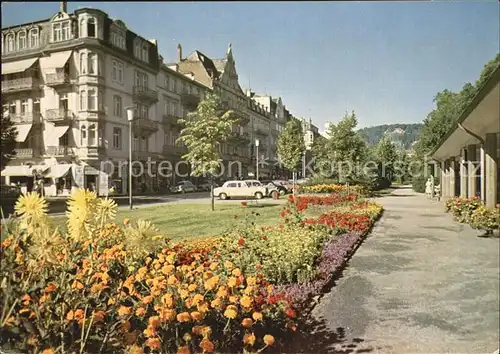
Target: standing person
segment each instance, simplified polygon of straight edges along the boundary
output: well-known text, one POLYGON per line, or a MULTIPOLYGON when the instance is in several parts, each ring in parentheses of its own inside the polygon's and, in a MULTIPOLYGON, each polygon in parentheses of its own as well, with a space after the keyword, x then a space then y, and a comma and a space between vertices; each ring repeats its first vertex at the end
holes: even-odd
POLYGON ((431 194, 431 179, 430 176, 426 182, 425 189, 425 193, 428 198, 430 198, 431 194))

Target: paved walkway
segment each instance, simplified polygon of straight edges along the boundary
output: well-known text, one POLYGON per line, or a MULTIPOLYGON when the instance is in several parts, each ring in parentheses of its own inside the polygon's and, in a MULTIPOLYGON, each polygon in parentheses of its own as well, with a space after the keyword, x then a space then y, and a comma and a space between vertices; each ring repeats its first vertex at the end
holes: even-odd
POLYGON ((335 286, 321 300, 312 313, 321 336, 312 336, 314 343, 309 349, 316 352, 367 353, 493 353, 499 347, 499 238, 477 238, 478 233, 467 226, 454 222, 450 215, 443 213, 443 203, 432 201, 407 189, 397 189, 392 195, 378 199, 385 209, 384 215, 368 238, 359 248, 335 286), (326 338, 335 338, 328 344, 326 338))

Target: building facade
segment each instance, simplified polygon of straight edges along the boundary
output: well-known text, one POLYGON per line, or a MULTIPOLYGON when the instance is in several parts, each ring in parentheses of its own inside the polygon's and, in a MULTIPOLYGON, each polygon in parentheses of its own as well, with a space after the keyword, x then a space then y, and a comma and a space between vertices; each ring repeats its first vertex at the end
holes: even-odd
POLYGON ((1 173, 3 183, 20 185, 23 191, 32 190, 36 181, 42 181, 45 195, 69 195, 72 189, 82 187, 94 189, 101 195, 106 195, 111 190, 118 194, 128 193, 128 172, 129 146, 132 150, 133 170, 132 187, 135 192, 158 192, 183 179, 190 179, 190 166, 181 160, 187 149, 179 139, 181 127, 178 120, 196 109, 199 102, 210 92, 220 95, 224 109, 233 111, 237 119, 228 141, 220 146, 224 167, 222 179, 251 177, 256 175, 256 165, 259 160, 259 178, 271 178, 282 174, 279 168, 276 145, 279 134, 283 131, 286 121, 293 118, 281 99, 245 91, 240 87, 231 44, 222 59, 212 59, 196 50, 184 58, 180 44, 176 61, 168 65, 158 53, 157 40, 147 40, 129 29, 122 21, 112 19, 99 9, 83 8, 68 14, 66 2, 61 2, 59 10, 52 18, 33 23, 2 28, 2 98, 3 114, 8 115, 15 124, 18 132, 15 156, 1 173), (127 116, 127 109, 134 109, 134 121, 130 123, 127 116), (160 174, 159 161, 169 161, 162 165, 160 174))

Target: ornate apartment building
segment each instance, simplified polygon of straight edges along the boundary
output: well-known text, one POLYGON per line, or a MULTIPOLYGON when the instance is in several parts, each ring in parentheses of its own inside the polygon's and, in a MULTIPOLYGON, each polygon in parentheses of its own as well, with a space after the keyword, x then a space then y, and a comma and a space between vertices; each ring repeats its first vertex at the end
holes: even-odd
POLYGON ((187 150, 178 140, 181 128, 177 120, 193 111, 208 92, 216 92, 221 98, 225 109, 232 109, 239 121, 233 126, 231 138, 220 147, 225 169, 224 178, 246 177, 254 174, 257 161, 255 142, 259 140, 260 177, 267 177, 277 173, 276 141, 287 120, 293 118, 280 99, 257 95, 240 87, 231 45, 222 59, 212 59, 197 50, 183 58, 182 47, 178 45, 178 57, 175 63, 165 64, 155 40, 148 40, 128 29, 122 21, 112 19, 99 9, 83 8, 68 14, 65 2, 61 2, 59 12, 49 19, 2 29, 2 96, 3 114, 9 115, 18 131, 15 157, 1 173, 4 184, 19 183, 23 190, 31 190, 34 180, 43 178, 46 195, 68 195, 72 188, 82 187, 91 188, 106 196, 111 186, 118 193, 127 193, 129 138, 131 134, 133 161, 143 161, 142 167, 149 161, 169 160, 173 169, 165 176, 159 177, 156 163, 150 164, 152 173, 141 173, 138 164, 134 166, 133 189, 137 191, 153 191, 189 177, 189 165, 180 161, 187 150), (134 107, 134 122, 130 132, 126 110, 134 107))

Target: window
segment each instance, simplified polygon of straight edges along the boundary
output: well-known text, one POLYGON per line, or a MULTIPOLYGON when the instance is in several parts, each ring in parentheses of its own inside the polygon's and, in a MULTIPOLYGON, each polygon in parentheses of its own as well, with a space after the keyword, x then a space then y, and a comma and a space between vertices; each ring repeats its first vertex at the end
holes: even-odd
POLYGON ((170 115, 170 104, 169 100, 166 100, 164 104, 164 114, 168 115, 169 113, 170 115))
POLYGON ((21 114, 24 115, 28 113, 28 101, 26 99, 22 99, 24 100, 21 100, 21 114))
POLYGON ((89 53, 88 56, 88 73, 93 75, 97 74, 97 55, 94 53, 89 53))
POLYGON ((92 89, 88 90, 88 110, 97 110, 97 93, 95 89, 92 89))
POLYGON ((26 32, 24 31, 20 31, 18 35, 18 48, 19 50, 23 50, 27 47, 26 38, 26 32))
POLYGON ((139 138, 136 136, 134 136, 133 149, 133 150, 138 151, 139 149, 139 138))
POLYGON ((61 23, 54 23, 52 29, 52 41, 55 42, 61 41, 62 34, 61 33, 61 23))
POLYGON ((173 80, 173 84, 172 91, 175 92, 177 91, 177 80, 173 79, 172 82, 173 80))
POLYGON ((231 182, 233 183, 227 183, 226 187, 231 188, 235 188, 237 187, 237 183, 231 182))
POLYGON ((97 24, 95 18, 88 18, 87 21, 87 37, 97 37, 97 24))
POLYGON ((125 42, 124 38, 122 34, 117 32, 112 32, 111 35, 111 41, 113 45, 119 48, 124 49, 125 49, 125 42))
POLYGON ((141 53, 141 49, 140 44, 137 40, 134 45, 134 54, 136 58, 140 58, 141 53))
POLYGON ((35 29, 31 29, 29 33, 29 42, 30 47, 37 47, 39 43, 39 36, 38 29, 34 28, 35 29))
POLYGON ((88 145, 91 146, 95 146, 97 141, 96 136, 97 131, 96 126, 95 124, 91 124, 89 127, 89 132, 88 145))
POLYGON ((140 147, 140 151, 148 151, 148 139, 144 136, 141 137, 140 147))
POLYGON ((142 74, 142 86, 146 88, 149 86, 148 83, 148 75, 146 74, 142 74))
POLYGON ((86 92, 87 91, 84 90, 80 91, 80 110, 82 111, 87 109, 87 105, 86 92))
POLYGON ((86 142, 87 138, 87 130, 85 125, 84 124, 81 128, 81 145, 84 146, 85 146, 87 141, 86 142))
POLYGON ((144 105, 142 106, 141 107, 141 117, 147 119, 149 116, 149 107, 145 105, 144 105))
POLYGON ((65 112, 67 112, 69 107, 68 102, 68 98, 67 93, 62 93, 59 98, 59 108, 65 112))
POLYGON ((61 39, 62 41, 69 40, 70 38, 70 23, 68 22, 64 22, 62 25, 61 35, 62 39, 61 39))
POLYGON ((114 115, 118 117, 122 117, 123 108, 122 107, 122 99, 120 96, 116 95, 113 97, 114 103, 114 115))
POLYGON ((79 36, 80 38, 85 37, 86 21, 83 17, 79 22, 79 36))
POLYGON ((173 116, 177 116, 177 101, 174 101, 172 105, 172 114, 173 116))
POLYGON ((112 63, 112 79, 120 83, 123 83, 123 63, 120 62, 116 60, 113 60, 112 63))
POLYGON ((164 143, 165 145, 169 145, 170 139, 169 140, 170 136, 170 134, 169 133, 165 133, 164 136, 164 143))
POLYGON ((11 102, 9 106, 9 114, 16 114, 17 112, 17 106, 15 102, 11 102))
POLYGON ((167 75, 165 75, 164 86, 166 90, 169 90, 170 88, 169 76, 167 75))
POLYGON ((7 50, 8 52, 12 52, 15 51, 15 38, 13 33, 7 35, 7 50))
POLYGON ((147 44, 143 44, 142 49, 142 60, 148 62, 149 60, 148 49, 149 49, 147 44))
POLYGON ((69 135, 67 131, 66 133, 59 138, 59 146, 63 146, 67 147, 69 144, 69 135))
POLYGON ((80 56, 80 74, 86 74, 87 70, 87 54, 85 53, 81 53, 80 56))
POLYGON ((116 149, 121 149, 122 147, 122 133, 121 128, 114 127, 113 130, 113 148, 116 149))

